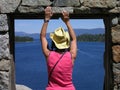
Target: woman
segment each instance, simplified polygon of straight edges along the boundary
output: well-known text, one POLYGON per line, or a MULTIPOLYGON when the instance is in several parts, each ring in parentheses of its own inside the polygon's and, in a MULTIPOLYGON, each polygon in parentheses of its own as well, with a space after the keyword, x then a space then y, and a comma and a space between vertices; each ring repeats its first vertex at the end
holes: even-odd
POLYGON ((63 15, 62 19, 63 21, 66 25, 68 29, 68 32, 64 31, 65 30, 61 27, 57 28, 54 33, 52 33, 51 32, 50 37, 53 43, 52 45, 52 49, 51 51, 48 47, 48 43, 46 39, 46 34, 47 28, 49 21, 52 16, 53 15, 52 10, 50 6, 47 6, 45 10, 45 17, 43 25, 41 31, 40 35, 42 47, 43 52, 46 58, 48 70, 48 84, 46 88, 46 90, 75 90, 75 88, 72 82, 72 72, 75 58, 76 58, 77 51, 76 36, 69 21, 69 13, 67 11, 63 11, 62 14, 63 15), (71 42, 70 40, 71 38, 71 42))

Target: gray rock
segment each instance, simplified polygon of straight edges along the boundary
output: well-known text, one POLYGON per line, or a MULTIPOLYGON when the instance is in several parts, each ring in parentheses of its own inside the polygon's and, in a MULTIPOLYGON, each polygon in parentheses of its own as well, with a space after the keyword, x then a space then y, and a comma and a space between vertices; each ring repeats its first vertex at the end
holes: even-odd
POLYGON ((7 32, 5 35, 0 35, 0 59, 6 58, 4 59, 10 59, 9 45, 9 36, 7 32))
POLYGON ((9 90, 9 73, 4 71, 0 71, 0 90, 9 90))
POLYGON ((83 4, 84 2, 84 0, 80 0, 80 4, 83 4))
POLYGON ((51 0, 22 0, 22 1, 21 5, 24 6, 47 6, 53 4, 49 1, 51 0))
POLYGON ((16 90, 32 90, 32 89, 24 85, 22 85, 16 84, 16 90))
POLYGON ((73 7, 52 7, 53 13, 60 13, 64 10, 68 11, 69 13, 73 13, 73 7))
POLYGON ((114 79, 114 90, 119 90, 120 88, 119 89, 120 85, 120 63, 113 63, 113 67, 114 79))
POLYGON ((82 6, 80 7, 74 8, 74 12, 80 14, 78 13, 87 14, 102 14, 100 13, 104 14, 108 14, 108 10, 104 8, 93 8, 82 6))
POLYGON ((41 6, 47 6, 51 5, 51 4, 50 0, 23 0, 21 4, 18 8, 18 11, 22 13, 39 13, 44 12, 44 8, 41 6))
POLYGON ((116 14, 114 13, 116 13, 120 14, 120 7, 115 7, 115 8, 108 11, 110 13, 116 14))
POLYGON ((20 0, 0 0, 0 12, 3 13, 11 13, 15 12, 15 11, 20 3, 22 1, 20 0))
POLYGON ((113 63, 113 67, 120 70, 120 63, 113 63))
POLYGON ((114 8, 116 5, 116 0, 84 0, 83 5, 87 7, 101 8, 114 8))
POLYGON ((116 17, 112 19, 112 25, 114 26, 118 24, 118 17, 116 17))
POLYGON ((6 14, 0 14, 0 31, 8 31, 8 27, 7 18, 6 14))
POLYGON ((114 90, 119 90, 120 88, 119 89, 120 83, 120 70, 116 68, 115 69, 113 65, 114 78, 114 90))
POLYGON ((78 8, 74 8, 74 12, 77 14, 78 13, 90 13, 90 9, 91 8, 82 6, 78 8))
POLYGON ((78 0, 55 0, 53 4, 53 6, 57 7, 58 5, 58 7, 61 6, 69 6, 67 7, 76 6, 80 6, 80 1, 78 0))
POLYGON ((120 0, 118 1, 117 2, 117 7, 120 7, 120 0))
POLYGON ((5 71, 9 71, 10 67, 10 60, 7 60, 4 59, 0 60, 0 70, 5 71))
POLYGON ((39 6, 30 6, 32 7, 22 5, 22 7, 21 5, 18 9, 19 12, 24 13, 39 13, 44 12, 44 8, 39 6))

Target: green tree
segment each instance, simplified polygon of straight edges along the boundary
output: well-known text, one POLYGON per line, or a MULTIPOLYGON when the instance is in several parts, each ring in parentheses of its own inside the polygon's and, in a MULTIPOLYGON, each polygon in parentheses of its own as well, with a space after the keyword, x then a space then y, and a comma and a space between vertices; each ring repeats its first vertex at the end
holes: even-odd
POLYGON ((105 40, 105 35, 103 34, 83 34, 78 36, 77 37, 77 41, 84 41, 93 42, 91 41, 96 42, 104 42, 105 40))
POLYGON ((15 42, 22 42, 33 41, 33 38, 31 37, 25 36, 23 37, 19 36, 15 36, 15 42))

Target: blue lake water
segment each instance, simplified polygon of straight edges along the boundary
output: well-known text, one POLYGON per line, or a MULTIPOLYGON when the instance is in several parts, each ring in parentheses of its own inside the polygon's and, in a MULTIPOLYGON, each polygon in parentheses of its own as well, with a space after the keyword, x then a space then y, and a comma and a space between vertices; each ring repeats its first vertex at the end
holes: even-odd
MULTIPOLYGON (((74 65, 73 74, 73 82, 76 88, 76 90, 103 90, 104 76, 103 58, 104 48, 105 47, 104 43, 100 42, 78 42, 78 46, 77 57, 74 65)), ((16 83, 25 85, 29 87, 33 90, 45 90, 45 88, 47 84, 47 71, 46 62, 41 49, 41 45, 39 40, 35 40, 34 42, 25 42, 16 43, 15 46, 15 54, 16 78, 16 83)))

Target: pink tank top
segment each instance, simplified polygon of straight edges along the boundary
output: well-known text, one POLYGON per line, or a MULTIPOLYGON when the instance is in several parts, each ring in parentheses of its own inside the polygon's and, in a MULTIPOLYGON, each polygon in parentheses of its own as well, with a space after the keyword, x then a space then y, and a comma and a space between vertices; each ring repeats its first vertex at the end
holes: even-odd
MULTIPOLYGON (((73 66, 70 52, 66 52, 56 66, 53 71, 48 85, 47 84, 46 90, 75 90, 75 88, 72 82, 72 76, 73 66)), ((48 76, 50 72, 53 67, 57 61, 61 56, 63 54, 58 53, 54 51, 51 51, 49 56, 47 60, 48 74, 48 76)))

